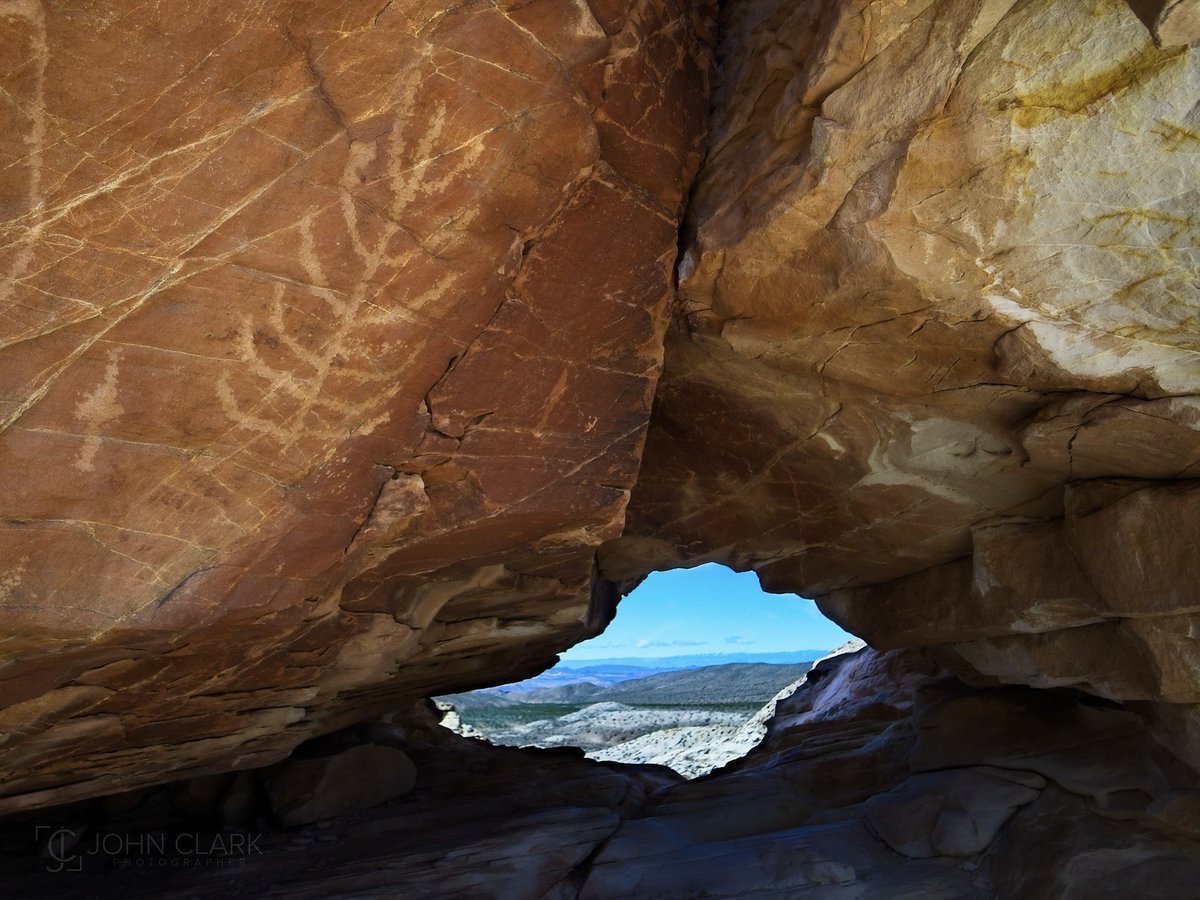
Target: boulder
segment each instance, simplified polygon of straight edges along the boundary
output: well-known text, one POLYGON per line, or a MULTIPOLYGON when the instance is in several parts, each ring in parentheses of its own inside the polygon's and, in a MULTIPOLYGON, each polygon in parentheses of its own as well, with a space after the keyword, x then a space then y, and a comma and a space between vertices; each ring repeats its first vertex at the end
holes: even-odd
POLYGON ((970 857, 986 849, 1006 822, 1021 807, 1035 800, 1046 781, 1033 773, 1013 773, 997 769, 973 768, 915 776, 891 791, 872 797, 865 806, 866 819, 873 833, 897 852, 911 858, 927 858, 937 856, 970 857))
POLYGON ((395 748, 375 745, 361 745, 331 756, 291 759, 265 772, 262 778, 276 818, 284 826, 297 826, 371 807, 411 792, 416 783, 416 767, 405 753, 395 748))

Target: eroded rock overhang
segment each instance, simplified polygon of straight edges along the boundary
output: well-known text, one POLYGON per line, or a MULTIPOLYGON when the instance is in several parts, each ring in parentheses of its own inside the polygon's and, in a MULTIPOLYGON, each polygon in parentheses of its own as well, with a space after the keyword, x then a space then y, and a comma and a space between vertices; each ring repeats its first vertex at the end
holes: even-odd
POLYGON ((1178 754, 1200 761, 1200 649, 1197 645, 1200 440, 1200 250, 1195 213, 1200 204, 1200 55, 1183 38, 1152 34, 1125 3, 981 2, 742 3, 725 9, 709 152, 689 213, 676 326, 668 336, 666 368, 625 536, 602 553, 605 573, 618 580, 655 567, 714 560, 758 572, 768 588, 814 595, 829 615, 879 648, 936 646, 946 661, 980 684, 1071 685, 1139 707, 1178 754))

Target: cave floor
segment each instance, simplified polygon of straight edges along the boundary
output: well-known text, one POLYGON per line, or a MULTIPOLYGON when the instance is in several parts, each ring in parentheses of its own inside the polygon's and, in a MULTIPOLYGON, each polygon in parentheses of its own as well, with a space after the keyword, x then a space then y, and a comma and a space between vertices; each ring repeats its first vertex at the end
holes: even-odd
POLYGON ((219 852, 184 822, 156 831, 153 797, 138 809, 80 828, 81 806, 45 811, 10 820, 0 831, 6 896, 206 898, 231 897, 579 898, 586 900, 705 897, 822 898, 1184 898, 1200 883, 1196 777, 1153 744, 1128 711, 1073 691, 968 688, 913 652, 882 654, 867 650, 826 660, 779 710, 761 747, 711 776, 688 782, 665 768, 592 762, 573 751, 496 747, 440 729, 429 706, 395 718, 375 738, 402 747, 416 765, 418 786, 407 795, 368 809, 292 829, 270 827, 266 820, 224 833, 219 852), (71 851, 38 859, 29 846, 33 828, 75 827, 83 837, 71 851), (121 845, 116 834, 142 835, 143 845, 121 845), (89 851, 116 842, 115 855, 89 851), (143 846, 154 833, 167 848, 143 846))

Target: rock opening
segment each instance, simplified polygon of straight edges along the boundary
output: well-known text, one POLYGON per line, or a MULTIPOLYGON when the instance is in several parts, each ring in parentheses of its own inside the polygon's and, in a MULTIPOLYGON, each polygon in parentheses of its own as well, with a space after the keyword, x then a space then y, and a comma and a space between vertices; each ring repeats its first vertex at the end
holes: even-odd
POLYGON ((813 603, 795 595, 765 594, 753 573, 737 573, 714 563, 694 568, 652 573, 621 600, 614 618, 603 633, 564 652, 559 663, 546 672, 518 683, 438 698, 446 714, 443 724, 461 734, 509 746, 578 747, 591 759, 665 765, 687 777, 701 776, 744 755, 762 739, 777 696, 791 694, 814 662, 851 637, 821 615, 813 603))

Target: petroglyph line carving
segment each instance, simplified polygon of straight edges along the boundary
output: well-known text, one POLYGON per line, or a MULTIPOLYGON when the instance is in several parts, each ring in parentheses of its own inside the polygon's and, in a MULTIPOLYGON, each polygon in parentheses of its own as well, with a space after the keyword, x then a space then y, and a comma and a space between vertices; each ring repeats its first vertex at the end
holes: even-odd
POLYGON ((33 70, 33 95, 22 110, 30 119, 25 139, 30 149, 25 157, 28 171, 27 208, 38 217, 17 241, 17 250, 12 264, 0 279, 0 304, 7 304, 13 294, 16 284, 26 273, 34 258, 34 249, 45 225, 40 215, 44 202, 42 195, 43 153, 46 136, 45 75, 49 57, 49 52, 44 12, 40 0, 6 0, 0 3, 0 20, 24 20, 30 26, 31 63, 33 70))
POLYGON ((352 140, 338 183, 336 200, 332 207, 309 210, 296 224, 296 254, 308 283, 274 278, 265 318, 246 313, 241 318, 237 353, 252 374, 268 385, 264 395, 249 405, 239 398, 230 372, 222 372, 215 390, 219 404, 232 423, 231 431, 249 432, 242 444, 228 452, 227 459, 263 438, 285 455, 302 440, 344 439, 349 432, 368 433, 391 418, 385 407, 395 365, 350 363, 367 357, 365 339, 371 333, 408 331, 386 346, 400 360, 422 352, 426 342, 418 314, 421 308, 446 296, 463 274, 451 269, 420 290, 410 290, 400 303, 386 296, 412 262, 445 252, 478 213, 470 203, 423 240, 402 224, 415 204, 437 204, 460 184, 485 152, 484 135, 438 152, 448 135, 448 107, 440 101, 430 115, 418 115, 421 73, 415 67, 402 77, 394 96, 394 115, 389 132, 377 140, 352 140), (331 227, 343 230, 358 267, 352 288, 334 289, 332 271, 318 248, 318 234, 331 227), (335 325, 319 347, 306 344, 289 321, 313 315, 288 302, 298 291, 321 302, 320 322, 335 325), (384 184, 389 195, 384 210, 365 204, 360 192, 384 184), (335 395, 326 388, 334 375, 340 382, 360 385, 353 399, 335 395), (456 153, 454 163, 433 177, 430 167, 456 153), (280 416, 280 408, 297 411, 280 416))
POLYGON ((82 471, 93 471, 95 457, 101 446, 101 430, 103 426, 120 416, 123 410, 119 400, 117 385, 120 351, 115 349, 110 352, 103 381, 77 403, 76 415, 83 423, 87 436, 75 464, 82 471))

